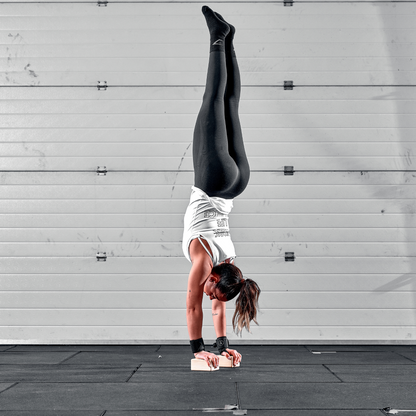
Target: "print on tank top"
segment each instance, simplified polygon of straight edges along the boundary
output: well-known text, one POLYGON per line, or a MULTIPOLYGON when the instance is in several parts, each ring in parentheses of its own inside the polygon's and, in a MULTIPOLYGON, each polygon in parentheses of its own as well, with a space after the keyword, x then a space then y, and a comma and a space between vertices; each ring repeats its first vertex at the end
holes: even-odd
MULTIPOLYGON (((226 237, 230 236, 229 227, 227 218, 217 218, 217 225, 218 228, 213 230, 215 238, 220 237, 226 237)), ((217 210, 209 210, 204 212, 204 218, 211 219, 218 217, 219 214, 217 210)))

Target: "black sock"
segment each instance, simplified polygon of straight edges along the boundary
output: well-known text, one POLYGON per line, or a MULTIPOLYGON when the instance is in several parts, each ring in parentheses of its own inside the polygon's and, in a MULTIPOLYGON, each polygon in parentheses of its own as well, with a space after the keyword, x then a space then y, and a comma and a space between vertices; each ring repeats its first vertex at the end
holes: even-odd
POLYGON ((210 51, 225 51, 225 40, 227 36, 230 31, 228 24, 218 18, 214 12, 207 6, 202 6, 202 13, 204 14, 210 34, 210 51))
POLYGON ((230 53, 232 57, 236 57, 235 50, 234 51, 233 41, 235 33, 235 27, 226 21, 219 13, 215 12, 215 13, 218 18, 229 26, 230 30, 225 39, 225 47, 226 53, 230 53))

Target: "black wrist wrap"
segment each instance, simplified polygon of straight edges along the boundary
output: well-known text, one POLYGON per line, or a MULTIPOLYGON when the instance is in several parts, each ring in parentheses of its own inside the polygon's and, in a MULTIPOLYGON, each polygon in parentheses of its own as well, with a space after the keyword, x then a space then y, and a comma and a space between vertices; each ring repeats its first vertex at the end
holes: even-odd
POLYGON ((218 348, 218 350, 220 353, 220 354, 225 351, 229 346, 229 342, 226 336, 222 337, 217 338, 217 339, 213 346, 214 348, 218 348))
POLYGON ((190 343, 192 351, 192 353, 197 353, 201 351, 205 351, 205 346, 204 342, 202 338, 195 340, 191 340, 190 343))

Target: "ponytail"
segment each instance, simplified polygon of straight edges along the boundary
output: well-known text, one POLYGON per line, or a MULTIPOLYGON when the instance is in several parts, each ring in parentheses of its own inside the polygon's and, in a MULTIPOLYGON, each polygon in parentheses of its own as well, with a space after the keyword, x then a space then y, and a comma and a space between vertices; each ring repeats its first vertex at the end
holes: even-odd
POLYGON ((241 270, 233 264, 227 263, 222 263, 212 268, 212 273, 218 275, 220 279, 216 286, 226 297, 227 301, 230 300, 239 295, 236 301, 236 309, 232 319, 233 328, 236 333, 241 335, 243 327, 250 332, 250 322, 253 321, 258 325, 257 319, 258 301, 261 291, 256 282, 250 279, 244 279, 241 270))
POLYGON ((240 294, 236 301, 236 309, 233 318, 232 317, 233 328, 237 335, 242 333, 243 327, 248 331, 250 331, 250 322, 252 321, 258 325, 257 319, 258 301, 261 291, 256 282, 250 279, 242 279, 240 294))

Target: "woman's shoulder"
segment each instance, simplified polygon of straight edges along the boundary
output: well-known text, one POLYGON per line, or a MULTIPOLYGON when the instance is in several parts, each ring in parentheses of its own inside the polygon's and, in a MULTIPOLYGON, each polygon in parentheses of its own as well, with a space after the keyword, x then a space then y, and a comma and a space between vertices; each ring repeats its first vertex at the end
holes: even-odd
POLYGON ((204 248, 198 238, 196 238, 191 241, 189 246, 189 250, 191 261, 192 263, 199 262, 207 262, 209 263, 211 268, 213 267, 212 259, 210 255, 209 255, 207 251, 208 249, 212 256, 212 252, 210 247, 208 243, 206 248, 204 248))

